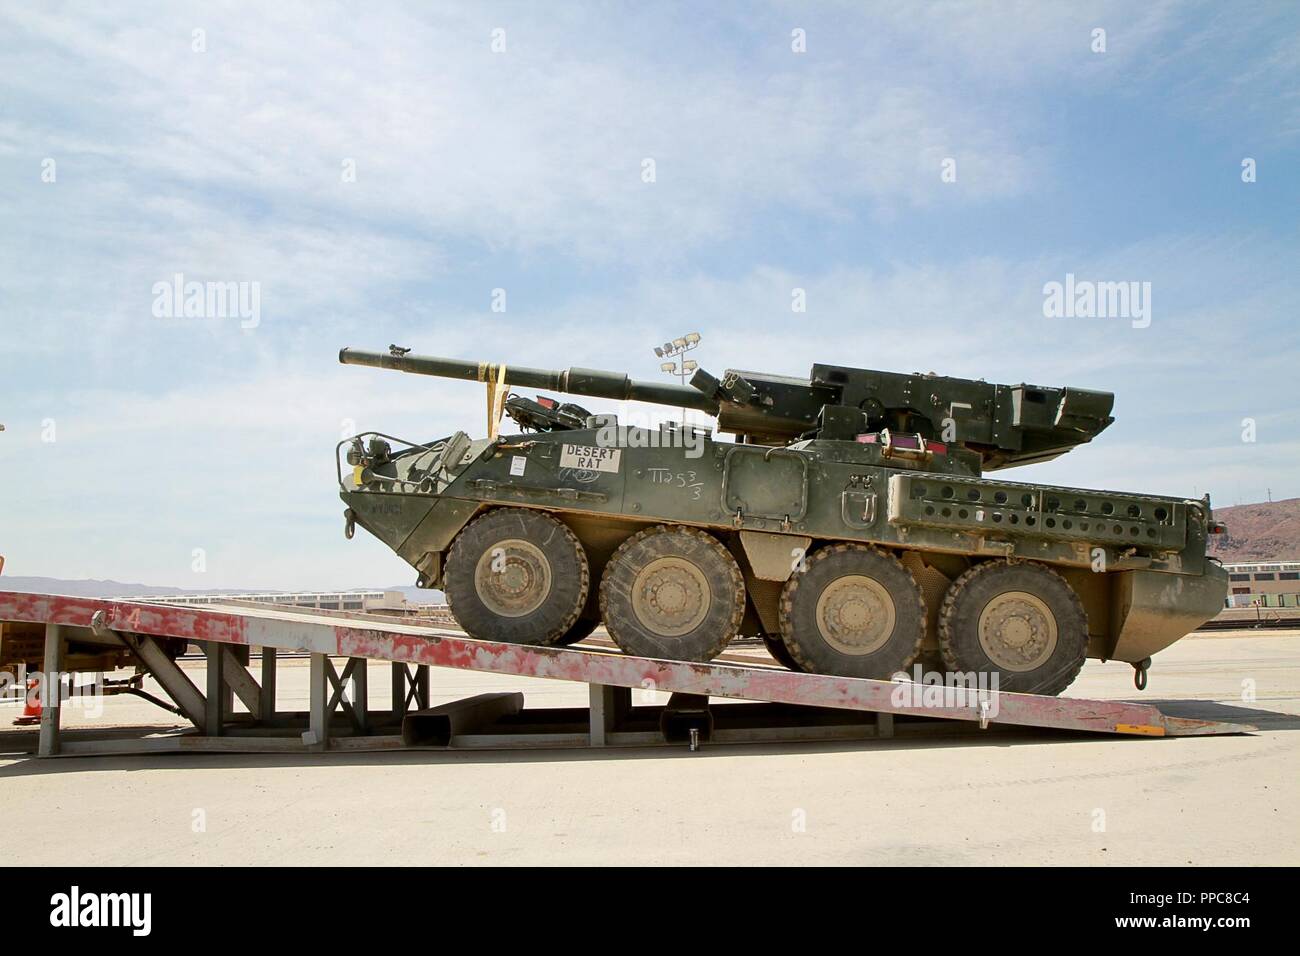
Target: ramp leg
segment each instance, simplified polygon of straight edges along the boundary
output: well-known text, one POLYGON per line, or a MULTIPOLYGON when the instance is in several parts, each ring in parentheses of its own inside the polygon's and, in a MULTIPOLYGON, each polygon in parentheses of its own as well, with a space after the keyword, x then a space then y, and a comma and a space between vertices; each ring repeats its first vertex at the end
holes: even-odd
POLYGON ((175 663, 152 637, 111 631, 132 650, 151 676, 182 713, 200 733, 205 733, 206 707, 203 695, 189 678, 175 663))
POLYGON ((273 721, 275 715, 276 679, 276 667, 277 663, 276 648, 272 647, 261 647, 261 680, 259 693, 260 699, 260 717, 263 722, 273 721))
POLYGON ((428 709, 430 700, 430 677, 431 669, 429 665, 421 665, 417 668, 415 681, 416 701, 418 709, 428 709))
POLYGON ((391 665, 391 687, 392 715, 395 720, 400 720, 405 716, 407 696, 406 688, 408 673, 407 664, 394 661, 391 665))
POLYGON ((223 645, 215 641, 207 641, 205 646, 207 671, 206 676, 206 703, 205 732, 208 737, 222 736, 224 720, 227 710, 225 705, 227 693, 223 677, 224 667, 223 645))
POLYGON ((416 665, 413 675, 410 665, 395 661, 392 665, 392 713, 394 719, 400 720, 411 710, 427 709, 429 705, 429 673, 430 669, 428 665, 416 665))
MULTIPOLYGON (((223 712, 228 717, 234 713, 234 703, 236 694, 245 689, 238 686, 235 682, 236 675, 235 671, 243 669, 249 660, 249 648, 245 645, 226 645, 224 648, 222 672, 223 680, 223 712)), ((240 693, 240 699, 246 703, 244 696, 240 693)), ((250 710, 256 707, 255 700, 250 710)), ((249 684, 253 683, 250 677, 249 684)))
POLYGON ((163 650, 152 637, 127 634, 122 637, 145 665, 153 678, 200 732, 204 732, 206 715, 204 697, 188 677, 163 650))
POLYGON ((305 737, 305 741, 312 750, 325 750, 329 747, 330 699, 330 684, 329 677, 331 665, 327 655, 312 653, 310 657, 309 679, 310 691, 309 716, 309 730, 305 737))
POLYGON ((62 631, 60 625, 48 622, 45 627, 44 672, 42 676, 44 687, 38 744, 38 756, 51 756, 60 752, 60 729, 62 674, 64 652, 62 631))
POLYGON ((370 728, 368 684, 368 660, 364 658, 353 658, 352 662, 353 713, 358 732, 362 734, 368 733, 370 728))
POLYGON ((876 735, 880 738, 888 738, 894 736, 894 715, 890 713, 877 712, 875 716, 876 728, 876 735))
POLYGON ((261 720, 261 700, 260 689, 247 668, 249 657, 249 648, 245 646, 232 648, 226 645, 223 657, 223 677, 226 693, 223 703, 229 713, 233 712, 233 702, 230 692, 234 692, 249 711, 251 718, 255 721, 261 720))
POLYGON ((629 688, 596 684, 590 684, 589 689, 589 714, 590 724, 589 731, 590 747, 608 747, 609 737, 623 722, 631 706, 631 692, 629 688))
POLYGON ((393 718, 396 722, 406 716, 406 707, 407 697, 406 693, 407 675, 407 666, 397 661, 393 661, 393 718))
POLYGON ((355 700, 359 686, 353 681, 359 669, 364 669, 365 658, 349 658, 341 673, 336 672, 331 661, 327 658, 327 679, 332 689, 332 693, 327 703, 327 712, 332 715, 340 706, 355 731, 363 733, 365 724, 364 718, 358 716, 358 711, 355 700))

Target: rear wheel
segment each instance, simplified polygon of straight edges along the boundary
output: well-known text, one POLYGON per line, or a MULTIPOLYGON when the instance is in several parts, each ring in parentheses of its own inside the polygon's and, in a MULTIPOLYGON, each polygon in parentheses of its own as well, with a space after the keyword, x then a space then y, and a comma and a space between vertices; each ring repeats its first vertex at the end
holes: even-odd
POLYGON ((567 636, 578 621, 589 591, 589 570, 586 555, 576 536, 561 521, 541 512, 515 508, 493 509, 470 523, 455 539, 448 555, 444 578, 448 604, 459 625, 472 637, 518 644, 551 645, 567 636))
POLYGON ((802 670, 815 673, 885 680, 910 666, 918 655, 925 630, 926 612, 921 590, 909 571, 893 556, 868 545, 839 543, 816 550, 785 584, 780 601, 781 634, 786 648, 802 670))
POLYGON ((1088 629, 1086 614, 1076 593, 1060 575, 1046 566, 1028 563, 1013 564, 991 561, 973 567, 956 579, 945 596, 939 623, 940 646, 946 667, 951 671, 997 676, 999 691, 1056 695, 1072 683, 1087 657, 1088 629))
POLYGON ((744 581, 736 561, 721 543, 705 532, 693 528, 660 526, 640 531, 622 544, 607 563, 600 587, 601 616, 614 642, 627 654, 687 661, 707 661, 715 657, 739 630, 745 607, 744 581))

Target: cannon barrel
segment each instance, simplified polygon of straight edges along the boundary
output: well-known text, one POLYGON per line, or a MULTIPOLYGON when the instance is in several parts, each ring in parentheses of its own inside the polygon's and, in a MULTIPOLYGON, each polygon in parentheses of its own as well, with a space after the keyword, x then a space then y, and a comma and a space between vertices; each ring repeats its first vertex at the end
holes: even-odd
POLYGON ((750 444, 786 445, 804 438, 849 441, 886 429, 962 447, 980 457, 984 471, 1050 460, 1093 438, 1112 423, 1112 393, 1069 387, 1006 385, 920 373, 907 374, 816 363, 807 379, 729 369, 720 380, 698 369, 689 386, 636 381, 622 373, 580 368, 559 371, 435 357, 342 349, 340 362, 457 379, 557 391, 573 395, 636 401, 700 410, 717 417, 717 431, 737 435, 750 444))
POLYGON ((339 352, 340 363, 396 370, 401 372, 488 383, 498 382, 510 386, 552 390, 572 395, 645 402, 680 408, 690 408, 717 415, 719 402, 693 387, 633 380, 623 373, 574 367, 562 371, 412 354, 395 355, 390 352, 376 352, 345 348, 339 352))

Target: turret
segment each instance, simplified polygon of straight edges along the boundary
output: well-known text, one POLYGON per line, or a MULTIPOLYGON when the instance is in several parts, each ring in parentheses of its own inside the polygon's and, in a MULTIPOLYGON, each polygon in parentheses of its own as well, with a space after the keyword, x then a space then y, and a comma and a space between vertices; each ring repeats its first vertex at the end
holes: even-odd
POLYGON ((1076 388, 1011 385, 919 373, 907 374, 816 364, 807 380, 731 369, 719 380, 701 370, 692 378, 693 387, 718 401, 718 430, 747 436, 747 440, 770 444, 784 444, 806 438, 854 440, 857 435, 887 429, 965 447, 981 456, 985 470, 1048 460, 1092 439, 1112 422, 1113 393, 1076 388))
MULTIPOLYGON (((1079 388, 997 384, 921 373, 907 374, 816 364, 807 379, 730 369, 719 379, 700 369, 687 386, 633 380, 623 373, 581 368, 552 370, 416 355, 395 347, 386 353, 342 349, 340 362, 485 383, 496 392, 508 386, 553 390, 567 394, 695 409, 718 417, 718 431, 732 433, 745 443, 785 445, 808 439, 852 441, 886 429, 964 448, 980 456, 985 470, 1049 460, 1091 439, 1112 423, 1113 394, 1079 388)), ((552 427, 576 427, 557 417, 552 427)))

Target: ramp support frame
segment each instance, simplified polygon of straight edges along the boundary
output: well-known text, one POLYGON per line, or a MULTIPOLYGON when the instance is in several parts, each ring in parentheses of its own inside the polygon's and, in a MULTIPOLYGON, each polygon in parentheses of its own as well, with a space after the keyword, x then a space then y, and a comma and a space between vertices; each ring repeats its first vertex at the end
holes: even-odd
POLYGON ((87 642, 129 648, 137 667, 152 677, 194 729, 134 739, 67 740, 61 730, 59 692, 48 694, 36 748, 40 755, 178 750, 263 751, 337 751, 415 747, 435 748, 598 747, 830 740, 861 740, 913 733, 1012 726, 1147 736, 1241 733, 1254 729, 1244 725, 1168 716, 1149 704, 981 692, 968 700, 920 695, 921 685, 797 673, 765 664, 691 663, 640 658, 587 649, 504 644, 478 640, 427 625, 267 606, 178 605, 0 591, 0 622, 42 623, 45 627, 43 669, 60 676, 68 646, 87 642), (519 694, 491 694, 430 706, 430 672, 432 666, 588 684, 587 707, 528 710, 519 694), (276 708, 277 667, 285 652, 309 656, 309 708, 301 714, 276 708), (388 662, 392 675, 391 710, 375 711, 369 704, 369 661, 388 662), (201 647, 206 663, 202 692, 174 659, 182 645, 201 647), (249 669, 252 647, 261 647, 259 682, 249 669))

